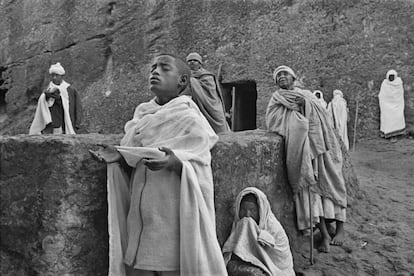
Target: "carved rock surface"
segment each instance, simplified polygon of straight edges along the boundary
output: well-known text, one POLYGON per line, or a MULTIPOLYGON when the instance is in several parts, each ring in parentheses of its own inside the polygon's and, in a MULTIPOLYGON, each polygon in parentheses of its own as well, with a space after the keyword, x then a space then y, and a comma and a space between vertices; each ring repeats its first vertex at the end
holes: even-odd
MULTIPOLYGON (((96 149, 98 143, 118 144, 121 136, 113 135, 88 134, 75 136, 0 136, 0 210, 1 258, 0 275, 107 275, 108 257, 106 174, 105 166, 94 161, 88 153, 88 149, 96 149)), ((233 200, 242 188, 255 185, 267 194, 272 206, 272 210, 281 222, 289 236, 296 270, 307 266, 306 241, 297 232, 295 225, 295 214, 291 191, 286 178, 283 143, 280 136, 262 131, 248 131, 235 134, 223 135, 212 151, 212 163, 215 193, 216 218, 218 239, 222 245, 231 230, 233 200)), ((344 171, 349 189, 351 209, 354 196, 358 190, 358 182, 347 154, 344 171)), ((347 273, 354 269, 350 266, 343 269, 347 273)))

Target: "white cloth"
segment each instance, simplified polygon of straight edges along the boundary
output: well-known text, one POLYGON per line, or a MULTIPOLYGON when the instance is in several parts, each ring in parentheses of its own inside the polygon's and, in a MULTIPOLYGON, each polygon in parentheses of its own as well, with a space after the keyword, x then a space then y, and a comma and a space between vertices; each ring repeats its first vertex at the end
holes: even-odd
MULTIPOLYGON (((136 166, 136 170, 142 169, 140 160, 145 157, 154 157, 158 147, 170 147, 183 164, 180 187, 180 275, 227 275, 224 262, 216 236, 213 183, 212 174, 210 164, 211 159, 210 150, 218 140, 218 138, 191 98, 187 96, 180 96, 163 105, 159 105, 153 100, 138 106, 134 114, 134 118, 125 125, 125 135, 118 150, 124 157, 130 166, 136 166), (140 147, 147 147, 142 149, 136 149, 140 147)), ((110 239, 110 275, 120 276, 125 275, 123 261, 129 265, 134 265, 135 252, 128 250, 136 245, 132 241, 141 231, 143 226, 140 219, 140 208, 128 208, 132 206, 140 207, 141 195, 146 179, 132 179, 130 183, 123 173, 111 171, 120 167, 111 163, 108 167, 108 196, 109 207, 108 224, 110 239), (119 191, 113 192, 109 189, 119 187, 119 191), (114 177, 114 172, 116 177, 120 178, 119 185, 114 177), (134 233, 127 237, 127 233, 134 233)), ((159 246, 163 246, 164 242, 160 241, 159 246)), ((160 204, 159 200, 153 204, 160 204)))
POLYGON ((324 99, 323 94, 323 92, 319 90, 315 90, 313 93, 317 98, 322 107, 326 109, 327 107, 327 103, 324 99), (319 93, 319 99, 317 96, 319 93))
POLYGON ((294 276, 293 261, 288 238, 282 226, 271 211, 270 204, 265 194, 255 187, 248 187, 240 192, 235 201, 234 209, 235 213, 231 234, 223 246, 223 252, 226 263, 230 262, 232 254, 234 254, 244 261, 259 267, 269 275, 274 276, 294 276), (251 218, 239 218, 240 205, 243 197, 248 194, 253 194, 256 196, 259 209, 259 225, 251 218))
MULTIPOLYGON (((46 126, 48 124, 52 122, 51 114, 49 108, 54 102, 53 98, 46 100, 46 96, 45 93, 42 93, 39 98, 37 107, 34 118, 31 125, 29 132, 30 135, 37 134, 41 134, 41 132, 46 126)), ((67 88, 71 85, 63 80, 60 85, 56 85, 51 81, 47 89, 57 88, 60 92, 64 114, 65 128, 65 134, 76 134, 73 127, 70 115, 69 108, 69 97, 67 88)))
POLYGON ((347 126, 348 116, 348 112, 347 103, 343 96, 342 91, 338 90, 334 90, 333 95, 333 99, 328 105, 328 112, 332 120, 333 125, 335 129, 337 129, 342 140, 345 145, 346 149, 349 150, 349 143, 347 126))
POLYGON ((56 74, 61 75, 65 75, 65 71, 61 64, 58 61, 56 64, 52 64, 49 69, 49 74, 55 73, 56 74))
POLYGON ((293 76, 295 80, 296 78, 297 80, 297 77, 294 71, 290 67, 283 65, 278 67, 274 70, 273 75, 273 79, 276 83, 276 77, 278 73, 283 71, 287 72, 293 76))
POLYGON ((397 72, 393 70, 388 71, 385 79, 383 80, 378 97, 379 97, 379 104, 381 113, 380 118, 381 123, 380 125, 380 129, 385 135, 393 132, 402 130, 406 127, 405 123, 404 112, 404 96, 403 83, 401 79, 397 76, 397 72), (389 75, 394 75, 395 77, 393 81, 388 80, 389 75))

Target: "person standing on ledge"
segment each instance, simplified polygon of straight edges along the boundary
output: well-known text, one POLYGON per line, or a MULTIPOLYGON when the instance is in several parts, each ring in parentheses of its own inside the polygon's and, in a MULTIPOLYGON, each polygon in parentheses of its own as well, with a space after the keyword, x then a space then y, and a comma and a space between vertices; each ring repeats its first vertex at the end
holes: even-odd
POLYGON ((266 115, 266 124, 269 131, 276 132, 285 139, 286 161, 289 182, 292 187, 296 209, 298 230, 312 229, 310 213, 314 224, 315 222, 320 230, 323 238, 318 250, 322 252, 329 252, 331 245, 342 245, 344 238, 344 224, 346 217, 347 196, 345 183, 342 171, 342 154, 339 143, 333 129, 327 113, 318 100, 310 91, 294 87, 294 81, 297 77, 294 71, 289 66, 280 66, 274 70, 273 76, 277 89, 273 94, 267 108, 266 115), (336 221, 336 232, 332 238, 327 229, 327 223, 336 221))
POLYGON ((76 132, 80 127, 82 115, 82 107, 80 97, 78 93, 70 84, 63 80, 63 76, 65 75, 65 70, 59 62, 50 66, 49 73, 51 80, 46 90, 40 95, 35 115, 28 134, 76 134, 76 132))
POLYGON ((186 60, 191 70, 190 89, 183 92, 183 94, 190 95, 195 103, 197 104, 200 110, 216 133, 220 133, 229 132, 230 130, 226 120, 223 96, 221 92, 220 86, 215 75, 202 67, 202 57, 197 53, 191 53, 187 56, 186 60))

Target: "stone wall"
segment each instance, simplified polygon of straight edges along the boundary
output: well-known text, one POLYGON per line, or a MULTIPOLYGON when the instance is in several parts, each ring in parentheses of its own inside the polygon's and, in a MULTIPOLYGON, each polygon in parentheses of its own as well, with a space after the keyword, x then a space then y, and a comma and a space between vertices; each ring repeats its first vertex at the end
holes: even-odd
MULTIPOLYGON (((0 257, 0 275, 107 275, 108 253, 106 185, 106 171, 105 166, 94 161, 86 150, 96 148, 97 143, 118 143, 120 135, 105 136, 96 134, 73 136, 12 136, 0 137, 0 232, 1 236, 0 257)), ((222 245, 229 233, 233 216, 232 211, 232 203, 239 191, 248 186, 257 186, 268 195, 273 211, 283 225, 289 237, 297 270, 309 263, 304 254, 306 246, 301 236, 297 233, 291 192, 286 179, 283 144, 279 136, 261 131, 248 131, 230 135, 223 135, 212 151, 212 164, 214 181, 218 239, 222 245)), ((347 154, 344 171, 350 197, 349 203, 351 206, 358 188, 358 183, 347 154)))
POLYGON ((414 126, 414 66, 412 62, 414 55, 414 0, 353 0, 347 1, 299 0, 250 0, 244 1, 230 0, 177 0, 125 1, 103 0, 69 1, 65 0, 45 1, 19 1, 5 0, 0 3, 0 133, 5 134, 27 133, 34 111, 36 100, 47 83, 47 69, 52 62, 60 61, 68 72, 66 79, 80 91, 85 107, 85 119, 83 132, 120 133, 124 122, 130 118, 136 105, 151 98, 146 79, 149 63, 153 54, 160 51, 176 53, 183 58, 189 51, 198 51, 203 55, 206 67, 216 73, 221 65, 224 81, 248 79, 256 80, 258 89, 258 108, 257 125, 263 128, 266 105, 274 88, 271 75, 273 69, 279 64, 288 64, 297 71, 303 84, 311 90, 321 89, 330 100, 333 89, 339 88, 343 91, 350 106, 350 135, 353 135, 353 122, 356 100, 360 100, 359 119, 357 126, 358 136, 377 135, 379 116, 377 96, 381 82, 389 69, 395 68, 405 82, 407 123, 414 126))

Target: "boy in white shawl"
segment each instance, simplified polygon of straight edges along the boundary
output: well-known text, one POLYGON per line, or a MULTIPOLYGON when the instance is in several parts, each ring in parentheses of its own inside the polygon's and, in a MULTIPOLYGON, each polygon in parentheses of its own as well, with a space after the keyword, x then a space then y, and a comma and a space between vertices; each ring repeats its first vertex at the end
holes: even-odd
POLYGON ((156 57, 152 64, 149 79, 149 87, 156 97, 149 102, 140 104, 135 111, 134 118, 125 125, 125 135, 119 147, 106 146, 102 149, 91 153, 96 158, 108 162, 108 228, 110 236, 110 260, 109 275, 172 275, 205 275, 227 275, 224 262, 216 236, 213 185, 210 163, 211 159, 210 150, 216 142, 218 138, 189 96, 179 96, 179 93, 187 87, 190 76, 189 68, 184 62, 170 55, 163 54, 156 57), (129 177, 122 167, 133 167, 132 175, 129 177))
POLYGON ((241 191, 237 197, 234 206, 235 214, 231 233, 224 245, 223 251, 229 274, 230 275, 249 275, 256 276, 260 275, 279 276, 294 276, 293 261, 290 249, 288 238, 282 226, 273 214, 268 200, 265 194, 255 187, 248 187, 241 191))
POLYGON ((280 66, 274 70, 273 77, 278 89, 273 94, 266 111, 266 124, 269 130, 278 133, 284 138, 285 144, 288 179, 293 192, 296 209, 297 221, 299 230, 312 229, 310 213, 312 216, 312 223, 316 223, 322 233, 322 242, 318 249, 322 252, 329 252, 330 245, 342 245, 344 238, 344 224, 346 217, 347 196, 345 183, 342 173, 342 152, 326 111, 315 96, 309 91, 294 86, 294 82, 297 77, 293 70, 287 66, 280 66), (329 234, 326 223, 336 221, 336 232, 333 238, 329 234), (309 208, 309 198, 311 202, 311 208, 309 208))
POLYGON ((400 77, 398 77, 396 70, 389 70, 386 75, 386 79, 383 80, 378 97, 379 97, 380 114, 380 127, 381 135, 385 138, 389 138, 397 136, 405 133, 405 129, 404 106, 404 96, 403 83, 400 77))

